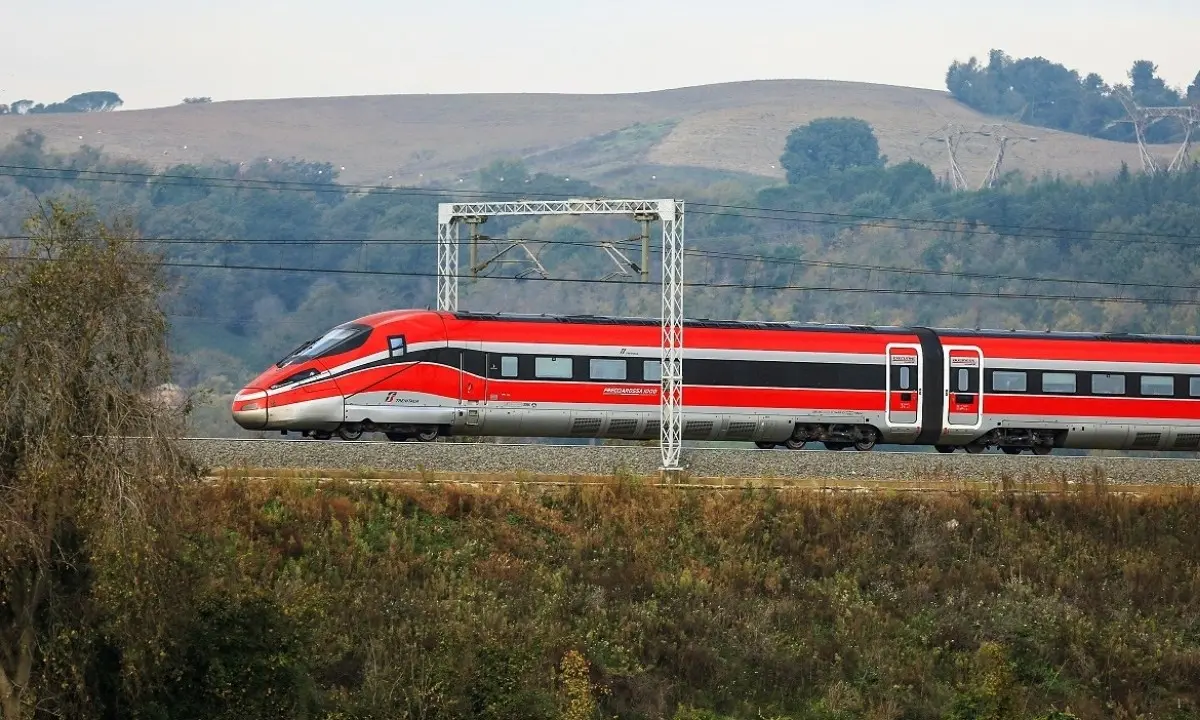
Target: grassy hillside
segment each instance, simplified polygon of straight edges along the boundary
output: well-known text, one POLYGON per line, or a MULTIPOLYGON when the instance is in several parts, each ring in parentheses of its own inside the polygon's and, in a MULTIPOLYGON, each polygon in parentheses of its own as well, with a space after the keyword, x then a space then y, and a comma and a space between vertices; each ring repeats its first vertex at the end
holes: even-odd
MULTIPOLYGON (((912 157, 943 174, 948 168, 944 146, 928 137, 951 121, 973 128, 996 121, 955 101, 945 92, 859 83, 805 80, 741 82, 621 95, 512 94, 415 95, 240 101, 110 113, 0 117, 0 145, 30 127, 45 135, 50 149, 68 153, 85 144, 159 167, 224 160, 248 162, 258 157, 322 159, 339 169, 343 182, 417 184, 469 177, 476 169, 499 157, 527 157, 531 167, 595 178, 641 166, 648 179, 654 167, 689 167, 781 179, 778 160, 786 135, 793 128, 819 117, 854 115, 874 125, 884 153, 896 161, 912 157)), ((1015 134, 1039 138, 1037 144, 1015 144, 1006 155, 1006 167, 1032 176, 1048 172, 1079 175, 1114 172, 1122 161, 1140 168, 1136 146, 1013 124, 1015 134)), ((970 183, 980 182, 995 152, 981 138, 964 144, 959 161, 970 183)), ((1169 158, 1175 147, 1162 147, 1156 153, 1169 158)))
POLYGON ((1093 488, 1066 497, 996 496, 912 497, 693 493, 642 488, 627 483, 531 494, 512 489, 496 493, 457 487, 369 487, 282 481, 212 485, 190 492, 187 545, 179 559, 196 581, 172 606, 183 627, 134 710, 144 718, 170 706, 172 717, 445 718, 639 718, 983 719, 1193 717, 1200 705, 1197 614, 1200 609, 1200 506, 1193 495, 1127 500, 1093 488))

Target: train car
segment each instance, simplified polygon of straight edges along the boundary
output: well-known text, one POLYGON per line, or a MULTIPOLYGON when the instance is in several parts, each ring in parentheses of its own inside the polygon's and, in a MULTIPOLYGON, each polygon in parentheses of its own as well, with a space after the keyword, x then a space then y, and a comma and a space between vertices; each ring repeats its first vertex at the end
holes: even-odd
MULTIPOLYGON (((996 446, 1009 453, 1048 453, 1054 448, 1200 450, 1200 337, 998 331, 693 320, 684 324, 683 439, 747 441, 764 448, 800 448, 815 441, 832 450, 870 450, 878 444, 933 446, 945 453, 961 448, 974 453, 996 446)), ((295 432, 314 438, 355 440, 365 432, 384 432, 389 439, 432 441, 441 436, 494 436, 647 439, 659 437, 660 323, 655 319, 394 310, 348 322, 299 347, 251 382, 233 401, 233 418, 244 429, 295 432)))

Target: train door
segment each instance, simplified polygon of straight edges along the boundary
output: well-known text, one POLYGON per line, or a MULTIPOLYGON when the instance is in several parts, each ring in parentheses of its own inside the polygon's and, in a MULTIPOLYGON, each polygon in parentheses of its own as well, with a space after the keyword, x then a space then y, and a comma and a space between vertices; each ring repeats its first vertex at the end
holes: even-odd
POLYGON ((486 395, 487 374, 486 369, 487 358, 482 349, 482 343, 477 341, 466 342, 466 347, 459 349, 459 377, 460 405, 477 406, 484 402, 486 395))
POLYGON ((944 427, 948 429, 967 430, 979 429, 982 425, 983 393, 981 380, 984 362, 982 350, 975 346, 945 346, 945 399, 943 409, 944 427))
POLYGON ((919 417, 920 402, 922 391, 922 376, 921 347, 916 344, 888 344, 886 351, 887 358, 886 379, 886 421, 889 427, 916 427, 920 426, 919 417))

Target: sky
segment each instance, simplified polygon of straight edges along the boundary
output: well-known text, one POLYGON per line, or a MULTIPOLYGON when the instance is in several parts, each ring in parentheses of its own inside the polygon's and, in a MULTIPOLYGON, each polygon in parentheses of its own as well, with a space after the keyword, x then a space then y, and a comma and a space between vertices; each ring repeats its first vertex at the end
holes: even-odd
POLYGON ((1200 70, 1200 3, 1195 0, 1010 0, 984 3, 961 0, 733 0, 459 0, 450 3, 431 0, 104 0, 2 0, 0 10, 0 104, 26 99, 49 103, 89 90, 114 90, 125 100, 125 110, 178 104, 185 96, 208 96, 216 100, 414 93, 534 92, 605 93, 643 91, 730 81, 783 78, 852 80, 944 90, 944 76, 949 63, 1000 48, 1015 57, 1039 55, 1083 72, 1098 72, 1110 83, 1123 82, 1134 59, 1152 59, 1169 84, 1185 88, 1200 70))

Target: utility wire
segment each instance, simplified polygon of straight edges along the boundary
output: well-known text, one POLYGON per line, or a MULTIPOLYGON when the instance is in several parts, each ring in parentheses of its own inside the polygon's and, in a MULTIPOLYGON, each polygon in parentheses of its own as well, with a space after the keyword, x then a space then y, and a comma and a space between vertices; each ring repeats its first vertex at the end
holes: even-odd
MULTIPOLYGON (((976 225, 975 221, 948 219, 925 219, 880 215, 867 215, 697 202, 687 203, 692 208, 714 208, 710 210, 688 209, 689 213, 795 223, 802 222, 822 225, 857 226, 915 230, 925 229, 959 234, 1031 239, 1064 240, 1063 234, 1093 241, 1126 242, 1137 239, 1158 241, 1171 239, 1195 241, 1177 245, 1190 246, 1200 242, 1200 235, 1135 231, 1097 230, 997 224, 987 224, 988 229, 961 226, 976 225)), ((0 164, 0 176, 72 181, 76 180, 125 183, 143 185, 152 180, 156 185, 195 187, 214 187, 220 189, 255 189, 348 194, 354 192, 370 192, 400 196, 436 198, 451 202, 471 202, 460 198, 467 195, 489 200, 500 195, 524 200, 529 194, 498 191, 447 190, 376 185, 361 185, 296 181, 190 176, 124 171, 109 171, 0 164), (49 176, 35 173, 64 173, 75 177, 49 176)), ((548 198, 571 199, 569 195, 539 193, 539 200, 548 198)), ((598 199, 621 199, 602 196, 598 199)))
MULTIPOLYGON (((943 270, 924 268, 867 264, 839 261, 811 260, 779 256, 704 249, 684 249, 685 256, 721 259, 742 262, 880 273, 978 280, 1049 283, 1128 288, 1180 290, 1195 291, 1196 285, 1188 285, 1067 278, 1050 276, 1023 275, 943 270)), ((323 239, 305 240, 275 239, 245 239, 229 240, 202 238, 136 238, 134 242, 150 244, 206 244, 229 245, 242 243, 254 246, 269 246, 354 245, 361 244, 435 246, 436 238, 323 239)), ((537 245, 565 246, 595 249, 603 249, 604 243, 596 241, 575 241, 531 238, 521 238, 517 240, 537 245)), ((616 240, 607 244, 633 249, 640 247, 637 240, 616 240)), ((0 236, 0 240, 29 240, 33 237, 27 236, 0 236)), ((504 244, 515 240, 495 238, 495 242, 504 244)), ((652 248, 652 253, 661 255, 661 248, 652 248)))
MULTIPOLYGON (((782 285, 733 282, 711 283, 685 282, 682 286, 710 289, 766 290, 779 291, 867 293, 892 295, 965 297, 1109 303, 1179 306, 1200 306, 1200 298, 1176 299, 1140 297, 1122 297, 1110 295, 1067 295, 1043 293, 1008 293, 976 291, 883 288, 805 285, 782 285)), ((156 263, 150 262, 144 263, 168 268, 213 270, 332 274, 339 275, 418 278, 432 279, 438 277, 437 273, 429 272, 349 269, 345 268, 320 268, 194 263, 168 261, 156 263)), ((658 284, 584 278, 553 278, 540 281, 551 283, 610 285, 644 287, 658 284)), ((495 280, 512 282, 515 278, 486 276, 455 275, 460 281, 495 280)), ((25 260, 37 262, 55 262, 46 258, 4 258, 8 260, 25 260)))

